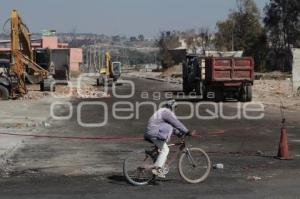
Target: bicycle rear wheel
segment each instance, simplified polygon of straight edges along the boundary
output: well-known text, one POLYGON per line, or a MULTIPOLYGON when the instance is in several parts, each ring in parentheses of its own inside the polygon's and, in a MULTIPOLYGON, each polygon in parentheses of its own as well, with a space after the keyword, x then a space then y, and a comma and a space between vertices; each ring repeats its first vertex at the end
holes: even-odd
POLYGON ((189 149, 188 149, 180 156, 179 163, 178 167, 180 175, 186 182, 194 184, 202 182, 207 178, 210 172, 211 168, 211 162, 208 155, 207 155, 205 151, 199 148, 191 148, 189 149))
POLYGON ((137 186, 145 185, 154 180, 155 176, 152 173, 152 168, 154 160, 147 154, 146 155, 145 151, 140 151, 142 152, 136 152, 131 154, 128 158, 124 160, 123 167, 123 173, 128 182, 134 185, 139 185, 137 186))

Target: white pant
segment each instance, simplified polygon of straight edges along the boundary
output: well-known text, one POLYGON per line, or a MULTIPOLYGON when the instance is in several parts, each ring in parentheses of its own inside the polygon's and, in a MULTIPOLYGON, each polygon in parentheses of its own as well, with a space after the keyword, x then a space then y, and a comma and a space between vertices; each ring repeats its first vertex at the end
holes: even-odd
POLYGON ((154 164, 155 167, 163 168, 166 162, 168 154, 169 154, 169 148, 166 142, 160 140, 156 140, 152 139, 153 143, 157 146, 159 150, 159 154, 155 163, 154 164))

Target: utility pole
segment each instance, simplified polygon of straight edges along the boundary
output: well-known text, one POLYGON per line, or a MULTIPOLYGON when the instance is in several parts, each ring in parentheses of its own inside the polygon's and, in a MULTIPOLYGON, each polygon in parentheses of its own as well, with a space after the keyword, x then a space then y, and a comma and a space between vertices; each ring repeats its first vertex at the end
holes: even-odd
POLYGON ((88 67, 88 71, 86 72, 89 72, 90 68, 90 62, 89 57, 90 59, 89 45, 86 49, 87 56, 86 57, 86 62, 88 67))
POLYGON ((98 69, 100 73, 101 63, 101 53, 102 49, 101 51, 101 45, 98 50, 98 69))
POLYGON ((232 31, 232 51, 234 51, 234 33, 232 31))
POLYGON ((92 56, 91 51, 92 53, 91 48, 93 47, 89 46, 89 71, 87 72, 90 72, 90 68, 92 64, 92 56))
POLYGON ((232 33, 232 51, 234 51, 234 44, 235 46, 234 42, 235 44, 234 39, 234 31, 235 27, 235 23, 233 20, 232 33))
POLYGON ((97 50, 96 52, 96 47, 94 44, 93 55, 93 59, 94 65, 93 63, 94 67, 94 71, 96 68, 97 63, 96 60, 96 54, 97 50))

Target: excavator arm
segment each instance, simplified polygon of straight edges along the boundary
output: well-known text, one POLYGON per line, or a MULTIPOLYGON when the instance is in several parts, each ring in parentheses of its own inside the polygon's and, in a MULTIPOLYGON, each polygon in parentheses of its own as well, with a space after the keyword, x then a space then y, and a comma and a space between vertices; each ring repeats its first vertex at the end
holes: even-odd
POLYGON ((33 53, 31 47, 31 36, 30 32, 28 28, 23 22, 16 10, 12 10, 11 15, 11 40, 12 46, 11 44, 12 51, 21 51, 24 55, 28 56, 29 59, 33 60, 33 53))
POLYGON ((27 74, 35 77, 40 81, 48 76, 48 71, 44 69, 34 62, 33 57, 33 53, 31 45, 31 35, 29 30, 27 26, 23 22, 21 18, 18 14, 16 10, 12 10, 11 15, 11 64, 12 62, 11 70, 11 74, 17 77, 18 81, 17 86, 13 87, 12 91, 13 95, 19 94, 22 95, 26 93, 25 75, 27 74))
POLYGON ((104 74, 105 75, 110 76, 111 72, 112 65, 111 56, 109 52, 106 52, 105 55, 105 62, 104 67, 103 65, 100 69, 100 74, 104 74))

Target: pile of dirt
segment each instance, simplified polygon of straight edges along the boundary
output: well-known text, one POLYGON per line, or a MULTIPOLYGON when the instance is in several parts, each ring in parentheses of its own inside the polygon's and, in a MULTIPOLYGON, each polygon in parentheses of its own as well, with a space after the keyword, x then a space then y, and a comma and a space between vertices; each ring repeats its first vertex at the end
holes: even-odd
POLYGON ((182 77, 182 66, 180 63, 179 65, 175 65, 171 67, 164 70, 162 74, 164 76, 172 77, 175 78, 182 77))
POLYGON ((72 88, 71 93, 72 91, 72 98, 97 98, 110 97, 110 95, 102 91, 101 91, 99 87, 89 86, 84 86, 80 88, 72 88))
POLYGON ((253 87, 256 92, 255 93, 260 97, 271 95, 271 96, 284 97, 292 97, 293 95, 292 84, 290 80, 258 80, 254 81, 254 87, 253 87))
POLYGON ((259 101, 265 104, 276 105, 280 105, 281 103, 282 102, 286 108, 300 108, 300 96, 293 93, 292 84, 290 80, 276 80, 272 79, 274 80, 258 80, 254 81, 253 92, 254 97, 253 95, 255 101, 259 101))

